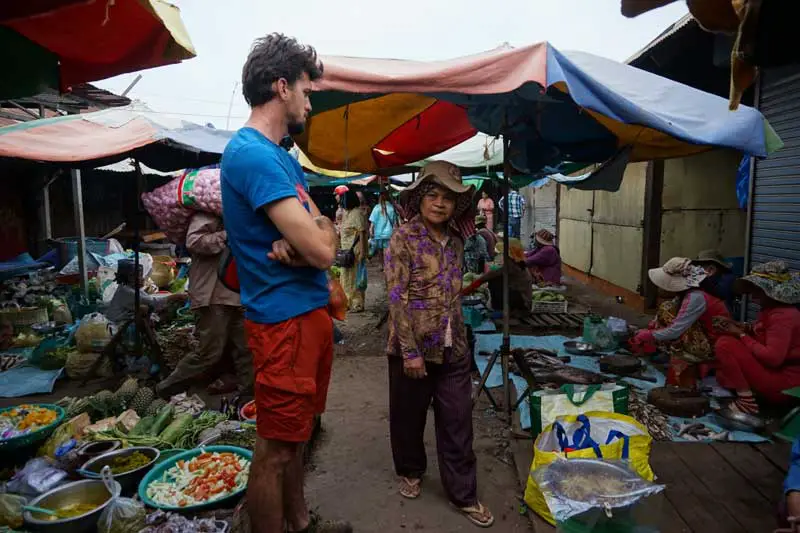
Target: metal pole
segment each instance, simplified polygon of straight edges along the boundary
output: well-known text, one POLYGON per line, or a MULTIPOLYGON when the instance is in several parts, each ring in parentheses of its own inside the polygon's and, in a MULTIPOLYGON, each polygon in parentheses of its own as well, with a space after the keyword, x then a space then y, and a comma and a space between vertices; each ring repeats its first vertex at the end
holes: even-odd
POLYGON ((142 336, 140 306, 140 284, 141 282, 139 274, 140 262, 140 243, 141 239, 140 234, 141 209, 140 202, 143 177, 140 164, 138 159, 134 159, 134 163, 136 175, 136 209, 134 215, 134 244, 133 248, 135 256, 134 261, 134 314, 135 318, 134 322, 135 330, 135 354, 138 356, 142 355, 142 336))
MULTIPOLYGON (((503 409, 507 418, 506 423, 512 425, 512 409, 509 376, 510 339, 510 316, 509 285, 510 237, 509 233, 510 225, 509 215, 510 209, 509 197, 511 168, 509 146, 510 142, 504 130, 503 136, 504 154, 504 177, 503 184, 505 200, 503 214, 504 219, 503 224, 504 229, 503 242, 503 286, 502 290, 503 296, 503 334, 501 348, 502 379, 504 392, 503 409)), ((507 115, 505 121, 507 127, 508 121, 507 115)))
POLYGON ((80 277, 80 284, 83 297, 88 301, 88 275, 86 261, 86 250, 85 231, 83 213, 81 174, 79 169, 71 169, 73 201, 74 207, 74 217, 77 233, 78 231, 78 262, 80 277))
MULTIPOLYGON (((746 217, 746 223, 743 274, 747 275, 751 267, 751 254, 753 223, 753 214, 755 183, 755 157, 751 155, 749 165, 748 199, 746 217)), ((756 81, 754 89, 754 108, 759 109, 760 105, 761 80, 760 76, 756 81)), ((747 317, 747 309, 750 298, 746 295, 741 299, 740 320, 746 321, 747 317)))
POLYGON ((52 239, 51 210, 49 190, 50 182, 48 181, 43 188, 43 205, 44 213, 45 233, 45 237, 47 241, 52 239))

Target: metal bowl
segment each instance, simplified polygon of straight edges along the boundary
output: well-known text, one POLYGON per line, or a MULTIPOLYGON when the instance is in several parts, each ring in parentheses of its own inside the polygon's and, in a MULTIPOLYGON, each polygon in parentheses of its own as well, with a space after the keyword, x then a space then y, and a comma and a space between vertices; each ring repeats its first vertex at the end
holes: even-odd
POLYGON ((122 441, 118 440, 113 440, 109 441, 99 441, 86 444, 79 449, 78 452, 80 458, 84 463, 92 459, 110 452, 112 452, 118 449, 122 446, 122 441))
POLYGON ((148 463, 138 468, 124 473, 112 475, 113 479, 118 482, 121 486, 123 494, 133 494, 137 489, 140 481, 159 459, 160 453, 159 449, 148 447, 131 447, 110 452, 100 455, 87 461, 78 471, 83 477, 90 479, 100 479, 103 467, 112 463, 115 458, 128 456, 138 451, 151 459, 148 463))
POLYGON ((580 341, 568 341, 563 344, 564 349, 567 353, 573 355, 590 355, 594 353, 596 348, 592 343, 588 343, 580 341))
POLYGON ((100 515, 111 500, 111 495, 102 480, 82 480, 60 486, 32 500, 29 504, 30 506, 56 510, 75 504, 97 504, 98 507, 86 514, 70 518, 50 520, 45 515, 23 511, 23 519, 28 528, 36 531, 66 533, 81 533, 95 531, 100 515))
POLYGON ((730 430, 734 430, 750 432, 757 432, 763 430, 766 426, 765 421, 759 417, 731 409, 730 407, 724 407, 714 412, 719 420, 721 425, 730 430))

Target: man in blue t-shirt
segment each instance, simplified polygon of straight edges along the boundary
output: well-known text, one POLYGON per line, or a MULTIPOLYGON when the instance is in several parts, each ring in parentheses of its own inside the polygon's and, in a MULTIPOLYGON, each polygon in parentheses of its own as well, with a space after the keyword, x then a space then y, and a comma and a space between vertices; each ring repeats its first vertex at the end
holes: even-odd
MULTIPOLYGON (((224 220, 231 249, 237 264, 242 301, 246 314, 245 328, 254 364, 258 438, 248 486, 248 506, 253 532, 274 533, 308 531, 310 520, 303 492, 302 445, 310 439, 316 416, 324 411, 333 356, 333 329, 327 306, 329 296, 326 273, 334 261, 338 242, 332 222, 321 215, 308 193, 301 165, 279 145, 286 135, 301 133, 310 110, 311 83, 323 74, 315 50, 277 33, 257 40, 244 66, 242 78, 243 94, 251 109, 250 119, 228 143, 221 162, 221 182, 224 220)), ((315 526, 315 531, 340 532, 353 531, 346 523, 328 523, 315 526)))

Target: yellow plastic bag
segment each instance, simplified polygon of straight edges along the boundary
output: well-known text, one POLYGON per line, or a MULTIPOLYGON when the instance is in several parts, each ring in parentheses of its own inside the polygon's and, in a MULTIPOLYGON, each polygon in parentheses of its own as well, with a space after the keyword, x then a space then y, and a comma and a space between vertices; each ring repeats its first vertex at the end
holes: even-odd
MULTIPOLYGON (((629 416, 607 412, 595 411, 577 415, 560 417, 552 424, 546 427, 534 442, 534 453, 531 472, 560 458, 573 459, 590 459, 627 460, 631 469, 648 481, 653 481, 654 475, 649 463, 652 440, 645 427, 629 416), (576 439, 580 439, 579 433, 588 427, 588 432, 584 431, 584 436, 589 436, 594 446, 564 452, 562 449, 569 449, 576 439)), ((524 498, 527 506, 551 524, 556 525, 542 493, 532 475, 529 475, 524 498)))

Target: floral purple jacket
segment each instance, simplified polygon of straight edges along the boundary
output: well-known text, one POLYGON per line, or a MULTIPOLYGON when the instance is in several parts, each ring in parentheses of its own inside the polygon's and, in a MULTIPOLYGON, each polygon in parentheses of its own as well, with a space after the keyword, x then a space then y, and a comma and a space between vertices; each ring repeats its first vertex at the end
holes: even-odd
POLYGON ((464 357, 468 350, 459 294, 462 286, 463 241, 452 234, 444 244, 433 240, 418 215, 397 229, 390 241, 389 248, 385 254, 385 270, 389 301, 389 334, 387 350, 389 355, 410 358, 423 357, 429 363, 443 363, 448 322, 450 324, 453 356, 464 357))

